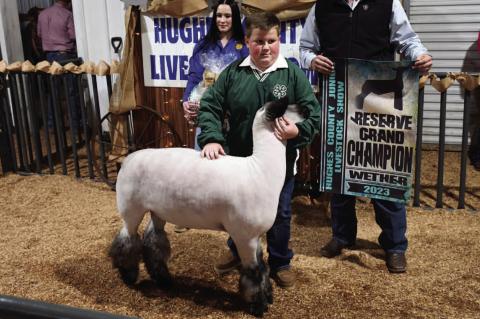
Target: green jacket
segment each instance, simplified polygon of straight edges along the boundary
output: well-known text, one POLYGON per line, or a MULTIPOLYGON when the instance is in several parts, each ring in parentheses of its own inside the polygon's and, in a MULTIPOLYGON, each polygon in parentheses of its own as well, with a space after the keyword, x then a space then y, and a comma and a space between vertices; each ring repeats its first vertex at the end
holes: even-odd
POLYGON ((306 118, 303 122, 297 123, 299 134, 296 138, 288 141, 287 150, 287 176, 293 175, 293 166, 296 156, 296 148, 309 144, 318 130, 320 118, 320 106, 303 71, 298 66, 287 60, 288 68, 280 68, 270 73, 266 77, 258 78, 251 67, 240 67, 242 59, 233 63, 222 72, 216 82, 204 94, 200 102, 199 123, 201 130, 198 140, 199 145, 203 148, 206 144, 214 142, 221 144, 229 155, 244 157, 252 155, 253 148, 252 127, 256 111, 267 102, 287 96, 290 104, 299 104, 304 111, 306 118), (225 137, 222 131, 224 115, 229 112, 229 120, 230 130, 225 137))

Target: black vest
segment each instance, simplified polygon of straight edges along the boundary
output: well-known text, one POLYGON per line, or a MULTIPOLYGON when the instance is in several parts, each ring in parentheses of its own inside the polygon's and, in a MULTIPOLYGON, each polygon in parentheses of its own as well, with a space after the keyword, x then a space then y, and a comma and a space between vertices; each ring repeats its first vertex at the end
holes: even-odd
POLYGON ((390 42, 390 30, 389 26, 392 13, 392 4, 393 0, 361 0, 353 12, 344 0, 317 0, 316 5, 315 14, 319 37, 320 42, 321 52, 330 58, 354 58, 374 60, 394 60, 394 52, 393 47, 390 42))

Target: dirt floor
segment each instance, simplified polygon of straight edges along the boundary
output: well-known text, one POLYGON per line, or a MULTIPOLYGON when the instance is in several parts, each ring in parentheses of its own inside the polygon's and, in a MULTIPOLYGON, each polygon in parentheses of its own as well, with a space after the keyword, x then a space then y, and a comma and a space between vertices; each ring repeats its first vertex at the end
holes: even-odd
MULTIPOLYGON (((0 294, 8 295, 144 318, 249 318, 237 293, 238 272, 218 278, 212 267, 219 255, 224 252, 226 235, 219 232, 193 230, 180 234, 173 232, 173 225, 167 224, 167 230, 172 246, 172 259, 169 266, 176 282, 171 290, 165 291, 156 288, 142 267, 140 280, 133 288, 125 286, 112 269, 106 253, 111 241, 121 224, 115 209, 115 193, 101 183, 64 176, 28 176, 8 175, 0 178, 0 194, 2 229, 0 239, 0 294)), ((371 206, 365 198, 358 203, 359 232, 357 246, 334 259, 319 257, 319 249, 331 236, 329 221, 325 213, 304 196, 294 198, 291 245, 296 255, 292 264, 299 278, 296 287, 287 290, 274 286, 274 302, 265 318, 480 318, 480 215, 477 211, 480 207, 480 173, 468 168, 467 193, 467 210, 457 210, 459 169, 453 163, 458 163, 458 153, 447 153, 444 184, 446 188, 444 195, 445 210, 435 209, 436 163, 435 155, 426 155, 422 179, 421 208, 408 208, 408 273, 398 275, 389 274, 384 264, 383 253, 376 242, 380 231, 374 220, 371 206)))

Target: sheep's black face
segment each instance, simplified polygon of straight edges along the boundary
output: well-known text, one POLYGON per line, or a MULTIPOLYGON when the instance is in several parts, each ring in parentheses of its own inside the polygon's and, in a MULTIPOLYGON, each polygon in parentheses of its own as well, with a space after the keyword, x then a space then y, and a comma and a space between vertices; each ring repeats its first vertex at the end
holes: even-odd
POLYGON ((288 97, 284 97, 280 99, 272 101, 265 104, 265 119, 268 121, 273 121, 274 119, 284 115, 285 112, 288 106, 288 97))

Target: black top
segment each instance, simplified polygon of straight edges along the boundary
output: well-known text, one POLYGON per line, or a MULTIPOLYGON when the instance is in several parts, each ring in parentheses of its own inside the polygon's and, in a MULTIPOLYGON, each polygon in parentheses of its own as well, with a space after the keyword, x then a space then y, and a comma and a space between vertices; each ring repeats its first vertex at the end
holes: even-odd
POLYGON ((332 59, 339 58, 354 58, 374 60, 394 60, 394 51, 390 41, 390 23, 392 12, 392 6, 393 0, 364 0, 359 3, 353 11, 344 0, 317 0, 315 12, 316 22, 318 29, 321 51, 328 57, 332 59))

